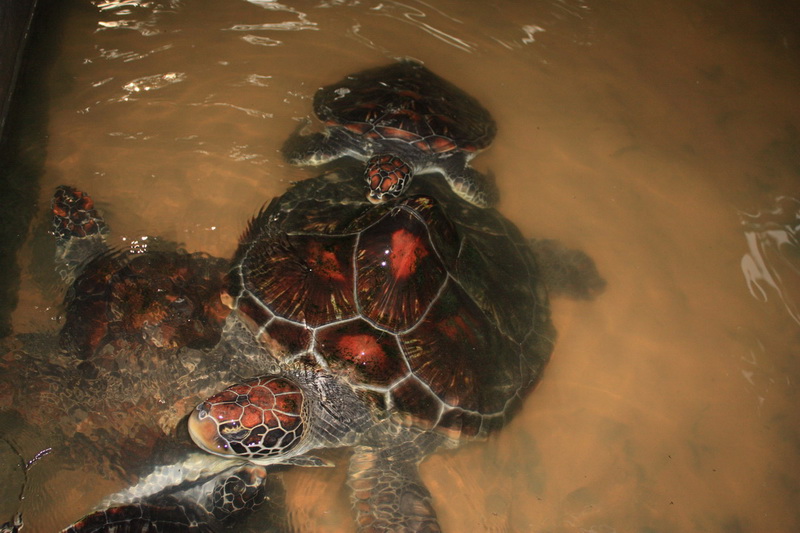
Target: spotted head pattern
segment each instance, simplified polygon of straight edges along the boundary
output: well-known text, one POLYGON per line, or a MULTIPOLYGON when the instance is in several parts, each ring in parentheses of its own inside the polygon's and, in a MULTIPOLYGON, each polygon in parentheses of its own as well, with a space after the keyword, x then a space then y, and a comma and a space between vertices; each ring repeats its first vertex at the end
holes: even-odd
POLYGON ((285 456, 303 441, 307 408, 302 390, 291 379, 275 376, 255 378, 227 388, 198 405, 190 417, 190 434, 197 445, 211 453, 223 456, 235 456, 247 459, 255 463, 270 463, 272 458, 285 456))

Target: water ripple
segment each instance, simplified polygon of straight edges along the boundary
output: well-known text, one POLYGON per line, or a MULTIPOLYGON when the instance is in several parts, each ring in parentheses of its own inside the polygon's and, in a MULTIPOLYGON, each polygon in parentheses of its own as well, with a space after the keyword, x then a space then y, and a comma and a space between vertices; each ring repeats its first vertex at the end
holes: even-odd
POLYGON ((501 37, 493 36, 493 40, 505 48, 510 50, 522 48, 536 42, 536 34, 547 31, 555 32, 559 34, 569 32, 569 28, 573 28, 575 32, 572 36, 573 41, 581 45, 591 45, 593 30, 593 24, 589 18, 591 14, 591 8, 586 0, 550 0, 548 12, 537 18, 536 23, 531 22, 523 23, 516 31, 518 36, 509 38, 505 35, 501 37))
POLYGON ((247 42, 254 45, 264 46, 271 47, 281 45, 282 41, 277 40, 266 37, 257 36, 253 35, 247 35, 241 38, 247 42))
POLYGON ((741 268, 751 295, 758 300, 764 302, 768 301, 770 293, 776 293, 787 311, 794 321, 800 324, 800 309, 795 299, 800 292, 800 200, 785 195, 777 198, 773 208, 753 214, 739 213, 749 251, 741 258, 741 268))
POLYGON ((136 31, 145 36, 152 36, 160 33, 160 31, 151 28, 152 24, 146 21, 128 20, 120 20, 118 21, 97 21, 100 27, 98 31, 106 29, 127 29, 136 31))
MULTIPOLYGON (((271 0, 246 0, 250 3, 270 11, 289 13, 297 17, 297 21, 287 21, 275 23, 253 24, 237 24, 227 29, 233 31, 291 31, 318 30, 317 23, 309 21, 306 14, 293 8, 271 0)), ((247 36, 243 39, 252 44, 260 45, 273 46, 280 44, 282 42, 262 37, 247 36)))
POLYGON ((159 34, 161 30, 156 29, 158 22, 158 14, 163 13, 176 13, 180 7, 180 0, 167 0, 160 2, 149 0, 110 0, 108 1, 93 1, 93 5, 105 16, 114 16, 118 19, 98 21, 98 31, 113 29, 122 29, 138 31, 142 36, 148 37, 159 34), (136 14, 141 15, 141 19, 125 18, 136 14))
POLYGON ((107 60, 120 60, 123 62, 137 61, 148 57, 153 54, 174 48, 172 44, 167 44, 153 49, 146 52, 139 53, 132 51, 121 51, 117 49, 111 49, 99 48, 100 58, 107 60))
POLYGON ((237 24, 227 29, 233 31, 262 31, 266 30, 283 31, 318 30, 317 23, 306 21, 285 21, 287 22, 274 23, 252 24, 237 24))
MULTIPOLYGON (((427 13, 416 7, 396 1, 391 1, 386 3, 382 3, 372 8, 373 11, 393 19, 415 26, 439 40, 449 45, 466 52, 472 53, 477 49, 477 45, 473 42, 462 39, 435 27, 424 20, 428 17, 427 13)), ((456 23, 463 24, 461 21, 446 14, 424 2, 418 2, 418 3, 437 12, 439 14, 456 23)))
POLYGON ((224 102, 204 102, 202 103, 193 103, 188 105, 193 106, 211 106, 228 107, 244 113, 248 116, 264 119, 270 118, 274 118, 274 113, 266 112, 255 109, 239 106, 224 102))
POLYGON ((167 86, 182 82, 186 80, 186 74, 181 72, 167 72, 169 73, 151 75, 135 79, 124 85, 123 89, 129 93, 136 93, 157 90, 167 86))

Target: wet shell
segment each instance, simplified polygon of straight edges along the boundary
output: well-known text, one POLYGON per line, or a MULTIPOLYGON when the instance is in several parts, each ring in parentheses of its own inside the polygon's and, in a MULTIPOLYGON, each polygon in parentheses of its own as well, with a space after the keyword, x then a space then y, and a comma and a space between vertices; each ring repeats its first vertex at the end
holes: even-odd
POLYGON ((319 118, 329 126, 342 126, 351 132, 371 140, 393 140, 403 142, 425 153, 438 154, 459 150, 466 152, 476 152, 490 145, 496 134, 496 125, 489 112, 474 98, 456 86, 433 73, 421 64, 410 61, 402 61, 391 65, 367 70, 349 76, 337 83, 324 87, 315 94, 314 109, 319 118))
POLYGON ((299 183, 256 216, 242 238, 228 281, 228 292, 241 317, 282 362, 309 361, 346 378, 379 408, 392 410, 421 425, 472 436, 482 435, 504 422, 513 407, 538 378, 550 355, 555 338, 546 293, 527 242, 513 225, 494 210, 475 207, 457 198, 442 179, 416 181, 407 195, 376 207, 366 201, 356 181, 346 175, 330 174, 299 183))

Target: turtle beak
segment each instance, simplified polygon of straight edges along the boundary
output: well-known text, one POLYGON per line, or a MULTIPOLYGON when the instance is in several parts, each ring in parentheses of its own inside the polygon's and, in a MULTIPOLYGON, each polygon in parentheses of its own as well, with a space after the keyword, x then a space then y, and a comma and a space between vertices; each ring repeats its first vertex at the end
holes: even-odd
POLYGON ((230 456, 234 455, 230 448, 229 443, 221 437, 216 423, 209 414, 204 402, 197 406, 188 419, 188 428, 190 436, 195 444, 203 450, 216 455, 226 456, 230 456))
POLYGON ((383 198, 373 191, 369 191, 367 195, 367 198, 369 202, 375 205, 382 203, 384 200, 383 198))

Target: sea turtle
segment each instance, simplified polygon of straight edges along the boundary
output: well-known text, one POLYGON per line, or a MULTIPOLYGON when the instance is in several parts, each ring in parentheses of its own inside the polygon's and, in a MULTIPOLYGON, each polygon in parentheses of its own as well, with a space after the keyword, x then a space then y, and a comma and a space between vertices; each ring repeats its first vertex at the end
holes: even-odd
POLYGON ((141 253, 110 250, 106 243, 107 226, 94 207, 94 202, 88 194, 72 187, 59 186, 52 199, 53 222, 51 231, 56 239, 56 258, 60 275, 69 285, 65 302, 65 323, 61 331, 61 347, 85 360, 107 343, 121 339, 169 348, 211 348, 218 343, 227 311, 220 303, 218 296, 227 261, 199 253, 189 254, 173 247, 141 253))
MULTIPOLYGON (((194 449, 180 422, 197 402, 217 389, 219 384, 252 375, 253 363, 270 366, 273 360, 258 349, 220 339, 228 310, 218 299, 228 261, 162 244, 159 250, 111 251, 106 243, 107 227, 88 194, 72 187, 58 187, 52 201, 52 232, 56 238, 56 267, 68 286, 61 332, 20 334, 0 340, 0 422, 4 439, 16 441, 22 455, 34 454, 36 450, 53 449, 43 461, 60 464, 62 471, 87 470, 113 480, 129 483, 156 461, 176 462, 194 449)), ((182 480, 181 488, 167 484, 144 501, 124 501, 125 510, 146 509, 152 524, 175 519, 175 504, 187 509, 195 505, 185 498, 186 485, 200 486, 200 479, 214 480, 223 489, 236 477, 250 473, 229 468, 182 480)), ((108 519, 131 518, 129 514, 106 513, 108 519)), ((91 531, 91 520, 75 531, 91 531)), ((214 485, 204 485, 210 498, 214 485)), ((199 517, 206 504, 192 516, 199 517)))
POLYGON ((546 277, 539 271, 533 249, 543 249, 550 265, 562 267, 578 296, 591 297, 604 285, 587 255, 553 246, 530 246, 514 225, 493 209, 477 208, 454 195, 442 178, 415 182, 403 196, 376 206, 366 201, 351 173, 341 172, 302 181, 255 216, 240 242, 225 297, 235 314, 282 365, 281 372, 269 372, 227 388, 199 404, 189 419, 190 435, 201 448, 220 456, 246 459, 257 464, 325 464, 310 452, 329 447, 353 447, 348 482, 359 531, 439 531, 435 512, 418 472, 418 463, 439 446, 456 446, 462 439, 482 437, 503 425, 540 377, 553 349, 555 333, 550 317, 546 277))
POLYGON ((415 61, 403 60, 390 65, 371 69, 346 76, 343 80, 319 89, 314 97, 313 110, 326 127, 325 132, 303 135, 304 123, 283 145, 282 152, 290 163, 300 165, 321 165, 347 155, 366 162, 365 176, 369 189, 367 199, 376 203, 402 195, 416 174, 436 172, 442 173, 452 189, 467 201, 482 207, 494 205, 500 197, 494 180, 470 167, 468 163, 477 153, 490 145, 496 134, 496 125, 490 114, 476 99, 415 61))

